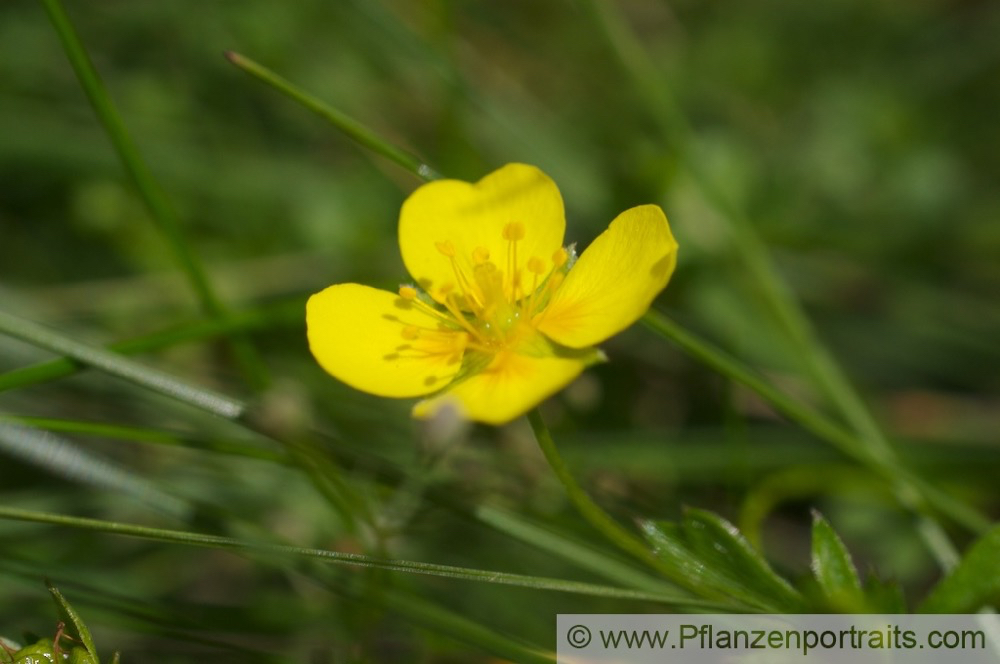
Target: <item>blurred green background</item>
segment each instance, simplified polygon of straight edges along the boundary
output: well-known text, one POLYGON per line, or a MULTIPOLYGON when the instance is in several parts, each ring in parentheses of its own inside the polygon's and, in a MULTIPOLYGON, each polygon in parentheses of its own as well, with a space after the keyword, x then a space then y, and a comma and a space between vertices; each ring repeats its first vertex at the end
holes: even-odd
MULTIPOLYGON (((995 518, 1000 508, 1000 300, 1000 5, 978 0, 627 2, 403 0, 68 3, 66 8, 136 143, 177 212, 187 239, 228 309, 253 321, 249 338, 266 379, 248 382, 227 343, 204 338, 174 343, 138 358, 193 383, 257 403, 264 429, 294 437, 347 486, 348 503, 384 527, 374 539, 328 502, 271 440, 93 372, 0 393, 0 414, 75 421, 32 455, 6 442, 0 449, 0 500, 5 505, 255 539, 267 532, 299 545, 545 576, 595 580, 595 574, 487 522, 506 514, 610 551, 571 509, 524 423, 441 434, 408 419, 409 404, 358 394, 323 374, 307 351, 302 310, 305 297, 334 282, 353 281, 390 288, 407 279, 394 238, 399 204, 420 181, 399 167, 359 149, 321 119, 230 65, 223 51, 242 52, 408 149, 448 176, 474 180, 510 160, 537 164, 559 184, 568 210, 567 240, 585 247, 620 210, 648 201, 663 205, 681 246, 678 271, 656 306, 808 402, 823 403, 744 262, 732 218, 749 220, 825 342, 895 443, 903 461, 933 484, 995 518), (80 435, 81 421, 139 427, 114 437, 80 435)), ((662 607, 420 576, 305 567, 76 530, 0 520, 0 634, 47 633, 54 617, 40 578, 48 574, 87 619, 101 648, 124 650, 126 662, 247 661, 487 662, 491 648, 434 621, 436 607, 456 613, 517 641, 552 649, 555 613, 658 610, 662 607)), ((741 526, 791 580, 808 573, 809 508, 820 508, 840 532, 862 572, 898 581, 912 605, 939 574, 910 517, 897 506, 884 480, 778 416, 755 394, 734 385, 638 325, 603 346, 610 358, 542 407, 563 453, 590 494, 617 516, 676 519, 685 505, 713 509, 741 526)), ((6 0, 0 17, 0 309, 46 324, 72 338, 103 345, 202 321, 196 298, 93 114, 40 3, 6 0)), ((0 335, 0 373, 52 357, 0 335)), ((959 549, 972 534, 944 521, 959 549)))

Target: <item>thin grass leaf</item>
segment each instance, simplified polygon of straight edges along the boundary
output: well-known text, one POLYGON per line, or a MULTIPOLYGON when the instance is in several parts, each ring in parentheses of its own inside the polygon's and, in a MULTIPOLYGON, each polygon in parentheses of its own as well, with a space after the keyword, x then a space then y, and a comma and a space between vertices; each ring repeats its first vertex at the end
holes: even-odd
POLYGON ((100 662, 98 653, 89 630, 84 622, 61 593, 48 579, 46 585, 56 604, 62 620, 72 627, 71 636, 82 644, 95 663, 100 662))
POLYGON ((555 664, 555 655, 540 647, 527 644, 522 641, 505 635, 470 618, 413 594, 388 587, 382 587, 374 594, 369 587, 356 577, 346 578, 342 577, 328 582, 331 590, 347 596, 367 606, 374 604, 385 608, 402 616, 412 622, 436 633, 443 634, 508 661, 529 664, 555 664))
MULTIPOLYGON (((793 350, 814 381, 843 415, 865 443, 865 453, 871 456, 880 469, 889 469, 898 462, 895 452, 879 425, 828 349, 820 340, 792 290, 780 275, 756 229, 731 202, 701 160, 686 151, 694 134, 691 126, 648 52, 614 5, 596 0, 582 0, 606 37, 613 52, 647 104, 668 143, 681 155, 684 166, 707 200, 720 212, 732 235, 730 245, 741 258, 748 274, 754 281, 772 315, 785 331, 793 350)), ((898 482, 898 498, 922 523, 920 530, 922 537, 933 532, 933 541, 928 543, 939 564, 945 566, 955 550, 940 525, 923 510, 921 491, 911 483, 898 482)))
MULTIPOLYGON (((296 298, 289 301, 259 309, 231 313, 224 319, 213 318, 180 325, 158 332, 108 345, 107 350, 124 355, 132 355, 159 350, 190 342, 207 340, 239 333, 244 333, 290 323, 301 325, 304 299, 296 298)), ((0 374, 0 392, 43 383, 72 375, 87 366, 68 358, 60 358, 0 374)))
POLYGON ((145 479, 103 458, 51 433, 23 425, 8 423, 0 421, 0 449, 23 461, 37 466, 59 477, 127 495, 164 513, 181 518, 190 511, 190 506, 183 500, 161 490, 145 479))
POLYGON ((811 548, 811 567, 815 578, 824 593, 833 606, 858 611, 864 607, 864 601, 856 568, 845 545, 828 521, 817 511, 813 511, 812 543, 811 548))
POLYGON ((428 181, 442 177, 437 172, 416 156, 392 144, 361 123, 300 89, 289 81, 243 55, 230 51, 225 53, 225 57, 233 64, 245 72, 275 89, 328 121, 351 140, 399 165, 420 179, 428 181))
POLYGON ((692 357, 732 380, 749 388, 787 417, 807 430, 873 470, 892 484, 907 487, 912 506, 912 495, 915 491, 943 514, 975 532, 983 532, 990 526, 990 520, 975 509, 945 493, 909 471, 899 462, 887 463, 877 456, 871 454, 867 447, 853 434, 814 409, 788 396, 776 388, 743 363, 710 343, 701 339, 661 313, 650 310, 643 318, 643 322, 654 332, 677 345, 692 357))
POLYGON ((656 602, 670 605, 709 608, 719 608, 719 603, 656 592, 645 592, 581 582, 414 561, 382 559, 365 555, 261 542, 253 542, 227 537, 56 514, 0 506, 0 518, 61 526, 107 533, 156 541, 260 555, 287 560, 311 559, 326 563, 463 580, 484 582, 535 589, 630 600, 656 602))
POLYGON ((245 406, 242 402, 209 390, 185 383, 164 372, 139 364, 116 353, 79 342, 55 331, 14 315, 0 311, 0 333, 4 333, 33 345, 67 357, 89 366, 226 419, 236 419, 244 414, 245 406))
MULTIPOLYGON (((204 311, 214 317, 226 318, 226 310, 213 288, 202 264, 193 250, 170 203, 145 162, 127 130, 113 102, 90 59, 84 46, 59 0, 41 0, 82 87, 120 158, 121 162, 192 286, 204 311)), ((251 384, 262 388, 268 381, 266 370, 255 350, 244 337, 230 337, 236 358, 251 384)))
POLYGON ((26 425, 38 429, 43 429, 48 431, 98 437, 108 439, 200 450, 286 465, 291 463, 287 456, 276 451, 240 442, 213 438, 199 438, 188 434, 145 427, 130 426, 96 422, 27 416, 11 415, 0 413, 0 424, 7 422, 26 425))
POLYGON ((578 566, 622 585, 635 588, 675 594, 681 594, 685 592, 677 586, 650 575, 627 563, 584 542, 559 532, 551 527, 533 522, 522 516, 492 506, 482 505, 475 509, 476 517, 482 522, 513 538, 559 557, 578 566))

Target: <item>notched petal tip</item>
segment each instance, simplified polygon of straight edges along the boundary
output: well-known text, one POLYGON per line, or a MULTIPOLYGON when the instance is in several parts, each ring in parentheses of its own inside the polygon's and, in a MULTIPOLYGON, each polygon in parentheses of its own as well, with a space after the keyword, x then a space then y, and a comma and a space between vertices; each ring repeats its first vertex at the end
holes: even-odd
POLYGON ((655 205, 642 205, 624 211, 610 225, 580 256, 539 320, 539 330, 558 343, 574 348, 592 346, 616 334, 632 324, 648 309, 654 299, 667 284, 676 266, 677 245, 662 209, 655 205))
MULTIPOLYGON (((515 163, 506 165, 473 183, 456 180, 437 180, 421 186, 406 199, 400 212, 399 231, 400 250, 407 269, 417 282, 442 286, 456 281, 457 272, 471 275, 474 267, 488 257, 507 269, 523 271, 531 257, 546 259, 561 246, 565 227, 565 217, 562 199, 557 186, 545 173, 533 166, 515 163), (513 243, 518 244, 510 265, 503 265, 513 243)), ((437 291, 426 286, 425 290, 440 301, 437 291)))

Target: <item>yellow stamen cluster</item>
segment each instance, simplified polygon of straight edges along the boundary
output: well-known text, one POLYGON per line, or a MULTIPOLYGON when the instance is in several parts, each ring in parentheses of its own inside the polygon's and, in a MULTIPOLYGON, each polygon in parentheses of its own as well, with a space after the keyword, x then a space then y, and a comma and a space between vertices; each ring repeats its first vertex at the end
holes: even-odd
MULTIPOLYGON (((403 300, 438 321, 438 333, 455 332, 457 327, 463 331, 462 350, 466 348, 493 353, 512 347, 527 335, 534 333, 540 312, 562 282, 568 257, 567 250, 559 248, 548 261, 533 255, 522 265, 518 258, 518 246, 527 234, 523 223, 514 220, 504 225, 500 235, 507 245, 503 271, 492 260, 488 249, 477 245, 463 261, 451 240, 443 240, 433 243, 436 249, 450 264, 455 280, 438 285, 432 292, 435 300, 444 310, 421 298, 416 288, 406 285, 400 287, 399 294, 403 300), (524 289, 529 279, 526 275, 530 275, 530 288, 524 289)), ((414 326, 407 326, 402 332, 402 337, 408 341, 427 339, 426 331, 414 326)))

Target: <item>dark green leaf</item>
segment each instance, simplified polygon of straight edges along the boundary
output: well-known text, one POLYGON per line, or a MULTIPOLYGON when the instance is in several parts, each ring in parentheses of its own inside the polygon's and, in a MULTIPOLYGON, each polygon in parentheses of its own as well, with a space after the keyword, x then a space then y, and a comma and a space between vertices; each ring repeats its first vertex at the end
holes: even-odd
POLYGON ((67 625, 68 633, 75 639, 84 646, 87 652, 95 662, 99 661, 97 651, 88 628, 69 603, 52 583, 47 581, 47 586, 55 601, 61 618, 67 625))
POLYGON ((857 572, 849 553, 839 536, 819 512, 813 511, 812 543, 812 571, 821 588, 833 607, 848 611, 862 609, 864 604, 857 572))
POLYGON ((688 509, 684 517, 683 526, 686 537, 702 560, 714 564, 752 593, 785 610, 790 610, 801 606, 802 599, 798 592, 784 579, 775 573, 763 556, 747 542, 734 525, 716 514, 701 509, 688 509))
POLYGON ((728 521, 711 513, 693 509, 688 511, 681 525, 667 522, 645 522, 641 524, 644 533, 658 556, 674 570, 676 577, 701 594, 714 597, 734 598, 745 604, 770 611, 794 611, 802 607, 802 598, 785 580, 779 577, 728 521))
POLYGON ((985 606, 1000 604, 1000 532, 1000 526, 996 526, 972 545, 958 565, 943 579, 937 585, 919 608, 921 613, 973 613, 985 606))
POLYGON ((898 583, 894 581, 882 581, 871 574, 864 584, 864 592, 867 610, 873 613, 886 614, 907 614, 908 610, 903 592, 898 583))

